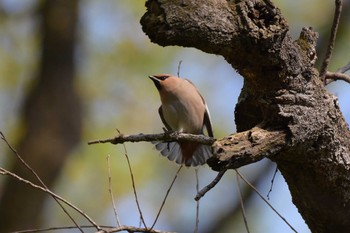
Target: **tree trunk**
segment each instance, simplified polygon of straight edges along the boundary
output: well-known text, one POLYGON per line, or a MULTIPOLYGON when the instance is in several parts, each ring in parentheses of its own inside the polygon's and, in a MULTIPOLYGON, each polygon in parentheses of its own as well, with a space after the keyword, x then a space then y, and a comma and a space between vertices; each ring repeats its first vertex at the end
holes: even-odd
POLYGON ((278 9, 268 0, 168 0, 150 0, 146 2, 147 11, 140 21, 144 31, 153 42, 162 46, 175 45, 187 47, 194 47, 208 53, 222 55, 244 78, 244 85, 235 110, 235 117, 238 133, 219 140, 214 144, 215 158, 208 162, 215 170, 233 169, 267 157, 276 162, 290 189, 293 201, 312 232, 350 232, 350 132, 337 103, 337 98, 327 91, 314 66, 316 59, 316 47, 317 34, 308 28, 303 28, 299 38, 294 42, 290 35, 288 25, 278 9))
MULTIPOLYGON (((38 77, 25 103, 24 114, 25 133, 18 147, 18 152, 39 175, 48 187, 52 187, 62 168, 67 157, 80 138, 81 128, 81 114, 80 103, 74 85, 75 68, 74 63, 74 52, 78 5, 78 0, 51 0, 44 2, 41 10, 42 22, 41 32, 42 36, 42 54, 38 77)), ((34 228, 40 226, 41 212, 46 195, 13 179, 7 179, 3 189, 3 194, 0 201, 0 232, 7 232, 16 230, 34 228)), ((34 182, 38 183, 20 162, 16 161, 10 170, 15 173, 34 182)))

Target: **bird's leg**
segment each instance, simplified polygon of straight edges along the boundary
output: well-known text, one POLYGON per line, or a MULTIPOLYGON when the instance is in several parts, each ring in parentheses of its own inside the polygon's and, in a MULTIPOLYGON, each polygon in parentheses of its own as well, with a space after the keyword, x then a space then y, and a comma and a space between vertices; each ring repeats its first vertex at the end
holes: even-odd
MULTIPOLYGON (((168 129, 164 127, 162 128, 164 132, 164 134, 165 134, 169 135, 175 131, 173 131, 168 129)), ((170 142, 167 142, 167 150, 170 151, 170 142)))
MULTIPOLYGON (((183 130, 177 131, 173 131, 175 130, 168 129, 164 127, 163 128, 164 134, 170 135, 171 134, 180 135, 178 134, 182 133, 183 130)), ((167 145, 167 150, 170 151, 170 142, 168 142, 167 145)))

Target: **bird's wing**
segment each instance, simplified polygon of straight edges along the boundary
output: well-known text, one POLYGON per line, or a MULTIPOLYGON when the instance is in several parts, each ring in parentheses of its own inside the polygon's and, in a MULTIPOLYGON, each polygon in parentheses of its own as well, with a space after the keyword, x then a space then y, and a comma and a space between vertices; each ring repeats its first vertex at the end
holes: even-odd
POLYGON ((168 124, 164 118, 163 113, 162 107, 160 106, 158 110, 158 112, 162 121, 164 125, 167 129, 167 130, 172 131, 172 129, 169 124, 168 124))
MULTIPOLYGON (((214 137, 212 127, 210 115, 208 107, 205 102, 204 102, 206 109, 204 115, 203 123, 205 126, 207 130, 209 138, 210 137, 214 137)), ((205 100, 202 97, 203 101, 205 100)))
POLYGON ((187 79, 184 80, 190 83, 190 84, 194 86, 197 92, 200 96, 202 100, 204 105, 205 105, 205 111, 203 121, 203 125, 205 126, 209 137, 214 137, 213 132, 211 121, 209 110, 207 105, 203 97, 200 93, 196 86, 189 80, 187 79))

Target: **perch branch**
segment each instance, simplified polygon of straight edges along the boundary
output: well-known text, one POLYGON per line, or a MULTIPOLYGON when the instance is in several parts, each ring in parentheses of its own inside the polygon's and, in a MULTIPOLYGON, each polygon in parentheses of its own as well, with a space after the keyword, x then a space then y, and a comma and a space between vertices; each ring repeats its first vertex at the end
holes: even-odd
POLYGON ((215 139, 204 135, 187 134, 183 133, 175 132, 164 132, 166 133, 154 134, 145 134, 129 135, 125 135, 121 134, 113 138, 99 140, 89 141, 88 144, 89 145, 100 143, 104 143, 121 144, 125 142, 132 142, 151 141, 149 142, 156 141, 168 141, 193 142, 197 142, 202 144, 211 145, 215 142, 215 139))

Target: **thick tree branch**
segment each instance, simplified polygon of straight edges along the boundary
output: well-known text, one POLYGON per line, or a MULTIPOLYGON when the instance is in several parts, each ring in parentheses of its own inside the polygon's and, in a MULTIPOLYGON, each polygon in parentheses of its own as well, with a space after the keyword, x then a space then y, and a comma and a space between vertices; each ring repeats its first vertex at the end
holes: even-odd
POLYGON ((248 164, 256 162, 266 157, 275 156, 283 147, 286 143, 287 134, 283 131, 276 131, 263 129, 258 127, 255 127, 250 130, 234 134, 216 141, 213 146, 214 150, 214 157, 208 160, 208 164, 215 170, 235 169, 248 164))
MULTIPOLYGON (((141 22, 143 29, 152 41, 163 46, 174 45, 178 45, 186 47, 194 47, 208 53, 212 53, 221 55, 246 78, 254 78, 258 70, 263 71, 280 68, 276 66, 281 58, 278 52, 281 42, 284 41, 291 43, 290 37, 285 35, 288 31, 288 26, 285 20, 281 15, 279 10, 272 5, 270 1, 239 1, 213 0, 209 1, 205 0, 182 0, 168 1, 150 0, 146 2, 147 11, 142 18, 141 22), (267 42, 277 42, 275 48, 268 48, 263 44, 267 42), (261 60, 257 65, 256 60, 261 60), (255 72, 251 72, 252 68, 255 72)), ((276 83, 266 80, 265 84, 267 88, 271 88, 276 83)), ((284 54, 285 63, 290 55, 284 54)))
POLYGON ((215 158, 207 162, 216 170, 238 167, 261 159, 266 156, 276 162, 278 167, 288 184, 293 200, 312 232, 350 232, 350 131, 339 109, 337 98, 326 91, 317 71, 314 66, 317 58, 315 48, 318 35, 309 28, 303 28, 299 38, 295 42, 290 35, 288 25, 281 13, 269 0, 239 0, 235 1, 219 0, 174 0, 170 1, 148 0, 146 3, 147 11, 141 19, 142 28, 152 41, 162 46, 173 45, 197 48, 205 52, 221 55, 244 77, 244 84, 235 109, 235 119, 238 133, 214 143, 215 158), (263 137, 253 138, 258 131, 263 137), (271 141, 263 139, 266 135, 271 141))

